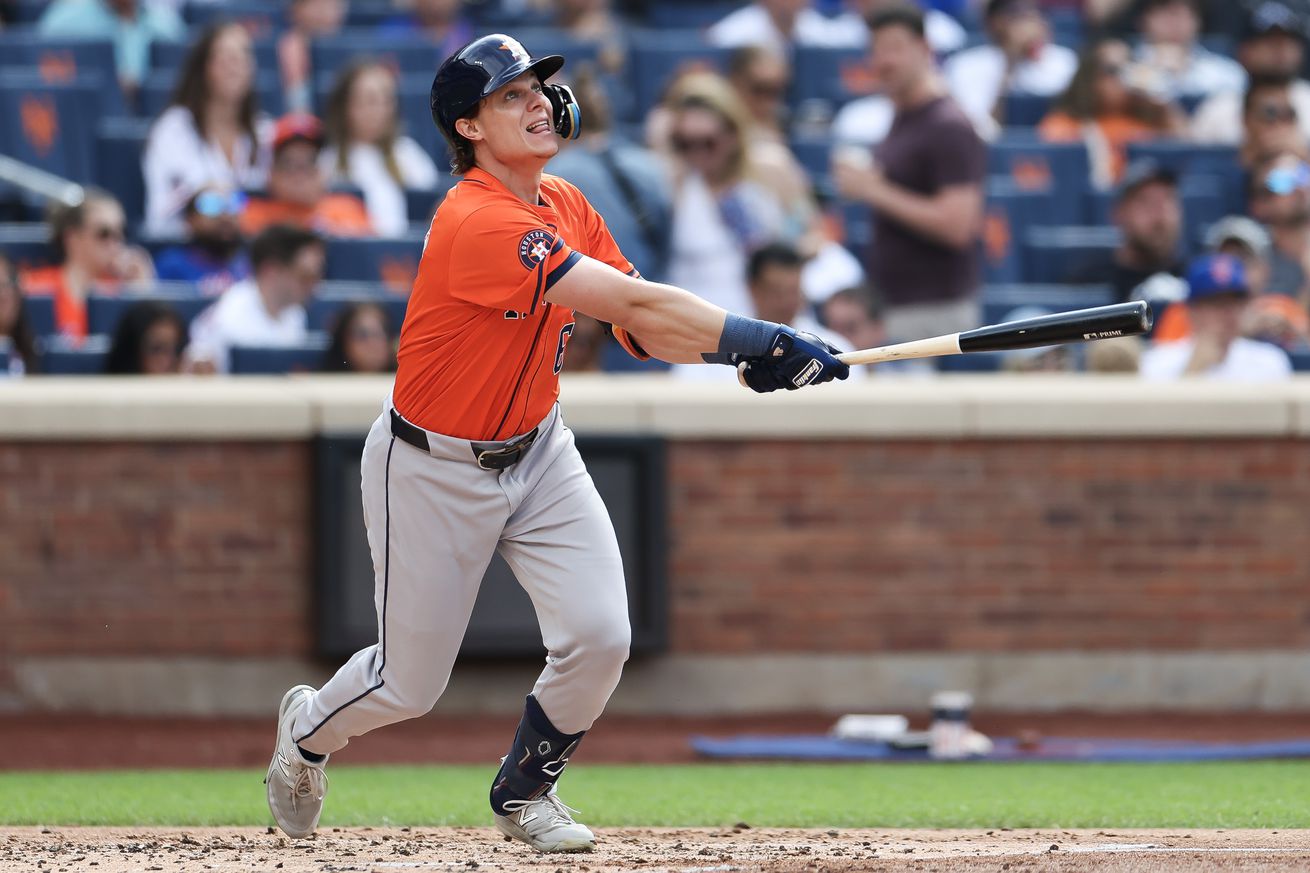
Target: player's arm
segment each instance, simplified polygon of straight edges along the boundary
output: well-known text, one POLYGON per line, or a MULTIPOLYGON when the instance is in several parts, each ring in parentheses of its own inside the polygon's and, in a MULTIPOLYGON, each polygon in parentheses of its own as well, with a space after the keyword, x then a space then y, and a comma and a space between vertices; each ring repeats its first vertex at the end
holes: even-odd
MULTIPOLYGON (((621 327, 638 340, 642 348, 653 356, 672 363, 704 363, 704 356, 719 352, 728 312, 682 289, 626 275, 613 267, 586 256, 580 256, 576 263, 552 285, 546 296, 547 301, 571 308, 605 322, 621 327)), ((749 319, 771 335, 778 326, 749 319)))

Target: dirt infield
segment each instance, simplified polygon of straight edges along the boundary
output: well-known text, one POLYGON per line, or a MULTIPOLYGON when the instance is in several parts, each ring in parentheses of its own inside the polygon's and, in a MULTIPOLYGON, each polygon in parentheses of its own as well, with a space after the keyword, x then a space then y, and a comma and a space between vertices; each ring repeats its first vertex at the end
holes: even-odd
POLYGON ((757 871, 811 873, 846 871, 1062 871, 1305 870, 1310 868, 1310 831, 1213 830, 1013 830, 984 831, 755 829, 743 826, 730 829, 613 829, 600 831, 597 851, 583 855, 539 855, 484 828, 331 829, 308 841, 292 841, 267 829, 0 828, 0 871, 44 871, 48 873, 119 873, 126 871, 219 871, 281 870, 285 873, 336 873, 405 870, 571 873, 757 871))

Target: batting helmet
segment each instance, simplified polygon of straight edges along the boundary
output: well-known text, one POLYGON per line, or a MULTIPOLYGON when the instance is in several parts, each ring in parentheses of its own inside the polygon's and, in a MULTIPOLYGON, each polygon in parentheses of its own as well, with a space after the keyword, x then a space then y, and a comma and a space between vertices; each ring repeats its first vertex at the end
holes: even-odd
POLYGON ((564 58, 556 54, 533 59, 518 41, 504 34, 495 33, 484 36, 468 44, 442 63, 434 78, 430 94, 431 113, 437 127, 448 136, 453 135, 455 122, 476 106, 480 100, 529 70, 534 71, 543 83, 563 66, 564 58))

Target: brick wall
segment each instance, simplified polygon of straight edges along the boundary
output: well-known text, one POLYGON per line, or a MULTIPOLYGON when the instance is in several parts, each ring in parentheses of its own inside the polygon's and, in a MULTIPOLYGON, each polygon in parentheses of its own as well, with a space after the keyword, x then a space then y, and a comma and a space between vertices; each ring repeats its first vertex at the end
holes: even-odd
MULTIPOLYGON (((1303 544, 1310 503, 1310 442, 1248 439, 1168 441, 920 441, 805 443, 682 442, 670 445, 672 648, 687 653, 1310 648, 1310 550, 1303 544)), ((5 687, 7 658, 50 654, 264 656, 310 653, 310 449, 306 443, 232 443, 0 444, 0 691, 5 687)))

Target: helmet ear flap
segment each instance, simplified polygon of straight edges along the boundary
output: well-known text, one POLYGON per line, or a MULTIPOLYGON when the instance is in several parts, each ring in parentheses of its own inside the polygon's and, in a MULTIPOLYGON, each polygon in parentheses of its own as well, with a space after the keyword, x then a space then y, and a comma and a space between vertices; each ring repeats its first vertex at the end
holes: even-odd
POLYGON ((581 111, 571 88, 562 84, 545 84, 542 89, 552 106, 553 126, 557 134, 562 138, 570 140, 578 138, 581 132, 581 111))

